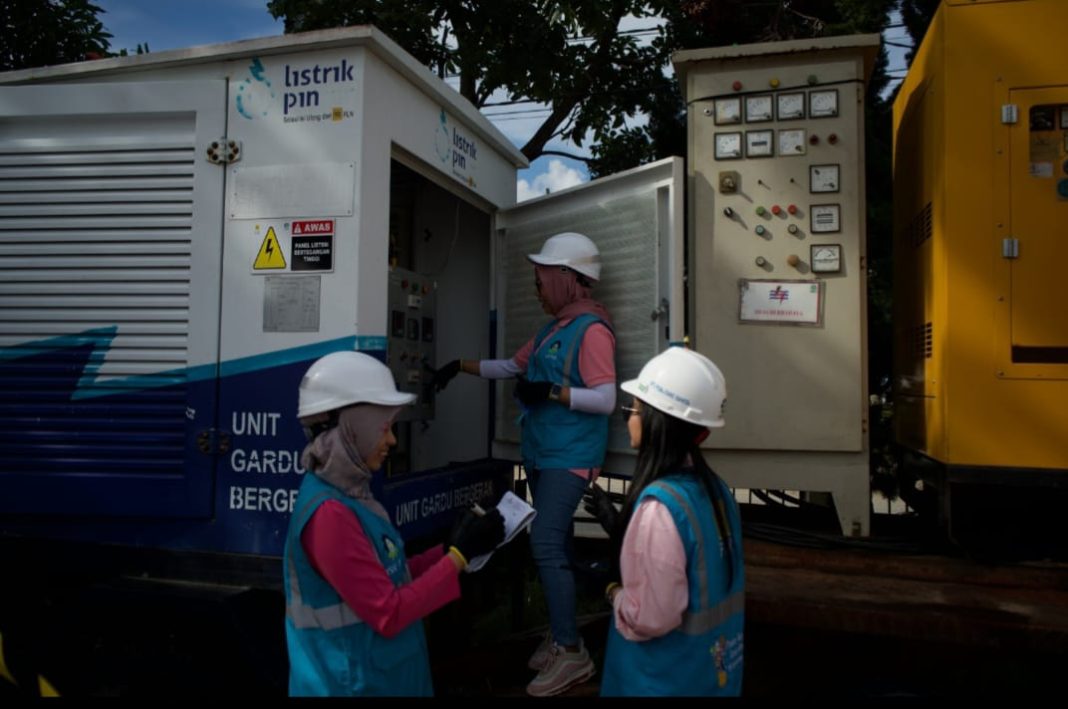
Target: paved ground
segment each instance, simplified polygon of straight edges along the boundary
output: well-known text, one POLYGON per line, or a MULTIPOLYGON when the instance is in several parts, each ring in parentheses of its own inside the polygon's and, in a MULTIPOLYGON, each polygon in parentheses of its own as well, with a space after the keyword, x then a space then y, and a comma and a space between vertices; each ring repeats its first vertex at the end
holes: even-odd
MULTIPOLYGON (((891 696, 1031 699, 1063 696, 1060 680, 1068 654, 1068 565, 1046 562, 998 566, 947 556, 852 549, 821 550, 746 539, 747 611, 745 696, 755 698, 865 698, 891 696)), ((39 558, 23 564, 5 552, 8 573, 0 593, 0 623, 9 665, 20 679, 42 672, 65 697, 269 698, 284 696, 287 671, 282 621, 284 606, 278 590, 250 590, 240 585, 179 583, 119 574, 45 574, 39 558)), ((527 556, 504 554, 485 570, 464 580, 464 598, 436 614, 427 623, 437 694, 446 697, 517 697, 534 674, 524 666, 544 630, 544 614, 527 556)), ((592 541, 583 547, 582 596, 583 634, 594 658, 600 663, 608 619, 600 594, 604 584, 595 563, 602 548, 592 541)), ((596 695, 597 677, 568 696, 596 695)))

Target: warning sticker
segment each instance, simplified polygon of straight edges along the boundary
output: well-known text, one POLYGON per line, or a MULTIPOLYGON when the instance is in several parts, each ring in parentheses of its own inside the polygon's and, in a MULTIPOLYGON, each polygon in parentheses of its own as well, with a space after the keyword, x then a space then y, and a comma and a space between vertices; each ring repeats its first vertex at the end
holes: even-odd
POLYGON ((273 227, 269 227, 267 232, 261 245, 253 265, 253 270, 277 270, 286 268, 286 262, 273 227))
POLYGON ((294 236, 324 234, 330 234, 334 233, 334 219, 320 219, 318 220, 301 220, 292 222, 291 234, 294 236))
POLYGON ((291 241, 292 271, 323 271, 332 269, 332 253, 333 235, 317 236, 294 236, 291 241))

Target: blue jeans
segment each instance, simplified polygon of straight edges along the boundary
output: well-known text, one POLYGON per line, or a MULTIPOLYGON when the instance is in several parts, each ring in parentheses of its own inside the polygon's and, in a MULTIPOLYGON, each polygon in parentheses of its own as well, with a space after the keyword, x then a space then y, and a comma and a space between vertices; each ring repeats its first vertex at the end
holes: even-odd
POLYGON ((588 482, 565 469, 534 470, 528 467, 526 471, 531 488, 533 504, 537 514, 532 524, 530 540, 533 558, 538 570, 546 600, 553 639, 558 645, 577 645, 580 639, 577 626, 576 587, 573 569, 573 517, 588 482))

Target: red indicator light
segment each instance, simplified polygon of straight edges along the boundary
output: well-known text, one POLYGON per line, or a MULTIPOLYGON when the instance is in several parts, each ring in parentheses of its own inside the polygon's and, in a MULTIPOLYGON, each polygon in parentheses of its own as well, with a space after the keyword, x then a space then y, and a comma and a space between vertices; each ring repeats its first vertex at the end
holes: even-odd
POLYGON ((809 137, 809 143, 812 145, 817 145, 819 142, 819 137, 814 134, 809 137))
POLYGON ((787 208, 788 213, 792 215, 796 214, 798 210, 799 209, 795 206, 797 205, 790 204, 787 208))
POLYGON ((831 133, 828 137, 828 142, 831 144, 836 144, 838 141, 838 137, 835 133, 831 133))
POLYGON ((732 89, 735 91, 739 91, 741 90, 743 86, 742 82, 735 80, 732 85, 732 89))
POLYGON ((781 214, 782 212, 782 208, 778 205, 773 205, 771 209, 772 213, 777 216, 781 214))

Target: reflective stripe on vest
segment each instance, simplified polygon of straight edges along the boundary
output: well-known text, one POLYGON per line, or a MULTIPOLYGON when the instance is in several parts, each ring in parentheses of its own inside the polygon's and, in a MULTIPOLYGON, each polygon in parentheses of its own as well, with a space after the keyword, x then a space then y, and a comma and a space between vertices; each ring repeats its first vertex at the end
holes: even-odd
MULTIPOLYGON (((290 599, 286 607, 286 614, 296 629, 320 628, 324 630, 331 630, 359 624, 363 622, 345 602, 319 608, 314 608, 303 603, 295 564, 293 544, 290 546, 286 561, 289 572, 289 581, 290 599)), ((320 492, 309 500, 300 511, 298 516, 303 515, 308 508, 314 509, 325 499, 333 499, 334 495, 328 492, 320 492)), ((299 544, 299 537, 294 541, 299 544)))
POLYGON ((705 549, 705 543, 700 522, 685 497, 671 486, 657 481, 649 485, 660 491, 669 494, 685 513, 690 527, 695 535, 699 552, 697 562, 697 574, 699 589, 701 610, 694 612, 684 612, 679 632, 689 635, 700 635, 709 631, 723 623, 731 616, 744 610, 744 590, 730 595, 713 607, 709 608, 709 593, 705 549))

